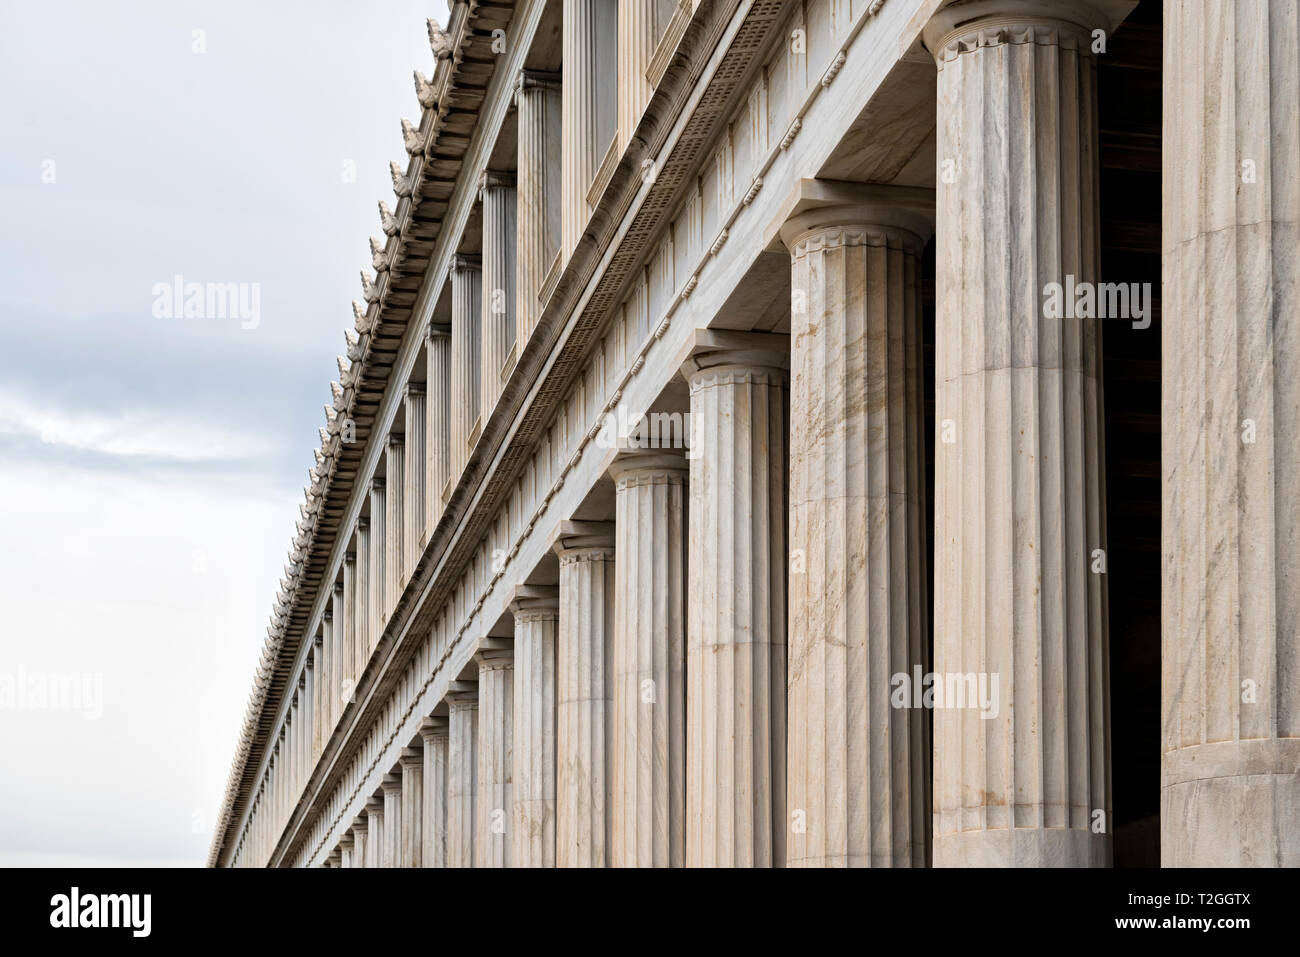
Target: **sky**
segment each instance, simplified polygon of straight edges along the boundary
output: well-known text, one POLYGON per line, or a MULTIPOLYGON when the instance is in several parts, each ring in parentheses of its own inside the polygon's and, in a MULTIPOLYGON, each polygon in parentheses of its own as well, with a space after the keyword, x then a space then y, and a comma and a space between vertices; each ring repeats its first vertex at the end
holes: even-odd
POLYGON ((411 71, 433 72, 424 18, 446 22, 447 2, 250 0, 2 3, 0 39, 0 585, 0 865, 201 866, 205 861, 248 695, 336 369, 371 234, 380 235, 377 200, 395 206, 387 162, 406 159, 398 119, 419 117, 411 71), (205 294, 228 283, 243 309, 226 309, 205 294))

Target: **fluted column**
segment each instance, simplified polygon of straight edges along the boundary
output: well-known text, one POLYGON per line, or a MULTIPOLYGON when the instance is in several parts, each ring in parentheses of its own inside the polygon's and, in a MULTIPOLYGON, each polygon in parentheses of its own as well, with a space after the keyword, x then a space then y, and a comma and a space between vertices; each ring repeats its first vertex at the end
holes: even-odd
POLYGON ((427 419, 425 383, 412 382, 407 384, 405 396, 405 493, 404 506, 403 559, 404 579, 410 577, 420 556, 426 533, 426 506, 428 467, 426 427, 427 419))
POLYGON ((951 432, 936 443, 934 669, 941 677, 968 676, 978 701, 946 701, 934 710, 934 863, 938 866, 1104 866, 1110 863, 1110 834, 1093 832, 1094 811, 1110 820, 1105 577, 1090 571, 1094 549, 1105 549, 1099 321, 1055 318, 1045 294, 1050 284, 1098 280, 1096 91, 1090 29, 1107 26, 1085 2, 1049 7, 1072 22, 1045 19, 1039 3, 997 0, 945 9, 926 27, 925 41, 938 63, 938 157, 953 160, 954 181, 938 185, 936 233, 936 417, 951 432))
POLYGON ((351 832, 345 832, 340 839, 339 844, 340 860, 338 865, 342 868, 350 868, 354 866, 353 857, 353 838, 351 832))
POLYGON ((479 181, 482 210, 482 312, 481 325, 483 338, 479 413, 484 420, 491 415, 502 388, 501 374, 514 346, 516 295, 516 178, 513 172, 485 171, 479 181))
POLYGON ((617 867, 682 867, 685 863, 686 690, 685 685, 688 461, 681 453, 661 452, 624 453, 610 470, 616 487, 616 523, 615 618, 613 636, 611 705, 612 843, 610 864, 617 867))
POLYGON ((451 327, 447 325, 431 324, 426 333, 427 450, 426 529, 430 537, 443 512, 443 493, 450 475, 451 433, 452 418, 456 414, 451 401, 451 360, 452 350, 451 327))
POLYGON ((368 866, 367 856, 369 825, 368 817, 363 810, 354 822, 351 829, 353 837, 353 847, 352 866, 363 868, 368 866))
POLYGON ((527 592, 511 604, 515 628, 515 672, 514 679, 512 768, 513 811, 510 822, 512 867, 555 867, 556 861, 556 663, 559 611, 558 588, 528 585, 527 592))
MULTIPOLYGON (((477 771, 478 779, 476 816, 475 867, 510 867, 510 815, 512 808, 512 729, 514 654, 512 647, 490 647, 477 653, 479 714, 477 771)), ((488 638, 489 645, 502 641, 488 638)))
POLYGON ((458 481, 468 459, 470 439, 479 417, 481 326, 481 279, 480 256, 456 255, 451 270, 451 321, 452 381, 450 393, 452 405, 450 471, 452 482, 458 481))
POLYGON ((423 779, 424 757, 422 748, 410 747, 404 749, 400 758, 401 776, 400 808, 401 814, 399 866, 411 868, 424 866, 422 861, 423 843, 423 779))
POLYGON ((786 542, 785 536, 787 375, 780 355, 718 352, 696 359, 690 375, 693 459, 690 480, 687 675, 687 748, 686 851, 688 866, 782 866, 787 826, 785 816, 786 542))
POLYGON ((331 730, 338 724, 346 699, 344 694, 346 638, 346 627, 349 611, 346 600, 344 581, 335 581, 332 604, 333 616, 331 635, 333 644, 332 663, 333 702, 332 707, 331 730))
POLYGON ((384 603, 381 612, 381 622, 385 622, 395 609, 405 582, 403 521, 405 514, 405 444, 403 435, 389 434, 386 452, 386 491, 384 603))
POLYGON ((561 223, 561 95, 559 74, 522 71, 517 82, 515 97, 518 126, 516 321, 516 351, 522 352, 531 335, 541 311, 540 293, 560 247, 561 223))
POLYGON ((567 260, 584 232, 590 212, 587 195, 617 129, 617 84, 615 56, 617 5, 609 0, 563 0, 563 65, 561 142, 562 168, 562 223, 563 255, 567 260))
POLYGON ((383 477, 372 479, 370 491, 370 532, 369 541, 370 563, 368 604, 369 608, 369 623, 365 652, 367 660, 381 636, 385 605, 385 577, 386 571, 387 531, 386 481, 383 477))
POLYGON ((391 868, 400 867, 401 830, 402 818, 402 774, 390 772, 383 777, 381 784, 383 795, 383 817, 382 866, 391 868))
POLYGON ((560 614, 557 659, 557 867, 603 867, 609 864, 610 822, 610 785, 609 764, 611 659, 610 650, 614 620, 614 540, 609 523, 582 523, 585 527, 561 538, 556 547, 560 562, 560 614))
POLYGON ((323 636, 319 631, 312 641, 312 682, 313 686, 312 701, 312 735, 312 754, 313 766, 318 761, 322 753, 325 741, 324 730, 325 725, 324 710, 324 699, 325 674, 323 658, 323 636))
POLYGON ((351 652, 354 684, 359 678, 369 660, 370 599, 372 562, 370 547, 370 522, 366 517, 358 518, 356 529, 355 574, 353 629, 353 644, 351 652))
POLYGON ((447 867, 474 867, 475 811, 477 783, 478 692, 474 683, 457 683, 470 685, 468 689, 448 693, 446 697, 449 715, 447 802, 447 867))
POLYGON ((341 699, 349 700, 356 681, 357 672, 356 661, 356 636, 358 612, 357 593, 356 554, 349 550, 344 556, 342 585, 344 609, 343 633, 340 648, 342 688, 344 692, 341 699))
POLYGON ((1169 318, 1162 340, 1163 575, 1161 864, 1179 867, 1300 867, 1300 524, 1295 482, 1300 472, 1300 184, 1300 67, 1297 60, 1300 13, 1294 0, 1253 0, 1227 4, 1197 0, 1168 0, 1164 6, 1163 314, 1169 318))
POLYGON ((323 749, 328 742, 334 730, 336 722, 337 680, 337 659, 334 631, 332 593, 331 589, 331 603, 327 605, 322 617, 321 636, 323 670, 322 675, 324 679, 322 689, 321 709, 323 721, 321 744, 323 749))
POLYGON ((382 796, 376 795, 368 799, 365 806, 365 811, 367 818, 367 854, 365 862, 366 867, 375 868, 384 866, 383 859, 384 827, 384 800, 382 796))
POLYGON ((618 76, 618 125, 620 146, 624 147, 629 141, 653 92, 653 88, 646 75, 648 66, 676 5, 675 0, 619 0, 617 15, 618 48, 617 52, 618 76))
POLYGON ((319 727, 318 716, 318 694, 315 661, 316 649, 314 640, 304 667, 305 691, 304 704, 307 723, 304 733, 304 744, 306 752, 307 777, 310 777, 314 770, 319 750, 319 744, 317 736, 319 727))
POLYGON ((796 215, 781 233, 792 258, 790 441, 790 558, 787 762, 788 866, 924 866, 930 826, 928 745, 923 708, 893 700, 894 676, 929 672, 920 282, 921 258, 933 201, 921 191, 874 187, 860 190, 861 205, 830 205, 796 215))
POLYGON ((425 720, 420 730, 423 745, 424 765, 423 771, 422 865, 426 867, 447 867, 448 793, 449 763, 448 745, 449 741, 448 718, 433 717, 425 720))

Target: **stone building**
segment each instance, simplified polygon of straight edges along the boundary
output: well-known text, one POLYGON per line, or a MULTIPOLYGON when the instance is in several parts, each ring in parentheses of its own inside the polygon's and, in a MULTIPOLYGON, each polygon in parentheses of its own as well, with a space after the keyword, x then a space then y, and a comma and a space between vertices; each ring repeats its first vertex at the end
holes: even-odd
POLYGON ((1296 0, 552 0, 456 0, 430 32, 435 71, 416 75, 419 121, 402 122, 406 146, 347 341, 210 853, 215 866, 1300 865, 1300 499, 1284 494, 1300 469, 1300 311, 1300 21, 1296 0))

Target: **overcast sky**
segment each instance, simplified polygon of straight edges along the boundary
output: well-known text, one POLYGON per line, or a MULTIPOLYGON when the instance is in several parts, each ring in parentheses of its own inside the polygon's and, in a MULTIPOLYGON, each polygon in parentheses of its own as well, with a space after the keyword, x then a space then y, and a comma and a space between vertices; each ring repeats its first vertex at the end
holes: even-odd
POLYGON ((201 865, 205 859, 247 696, 329 393, 370 235, 380 235, 376 200, 394 205, 387 163, 404 157, 398 118, 419 116, 411 70, 433 71, 423 19, 446 20, 446 0, 306 3, 289 0, 96 3, 4 3, 0 55, 0 546, 0 864, 201 865), (159 289, 181 275, 186 283, 240 283, 258 295, 256 317, 159 318, 159 289), (83 692, 52 709, 48 696, 74 687, 83 692))

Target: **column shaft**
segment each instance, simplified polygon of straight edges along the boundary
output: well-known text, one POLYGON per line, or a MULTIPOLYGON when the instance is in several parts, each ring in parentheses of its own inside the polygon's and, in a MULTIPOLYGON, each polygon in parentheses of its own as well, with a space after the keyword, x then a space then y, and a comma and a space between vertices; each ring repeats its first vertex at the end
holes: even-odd
POLYGON ((370 561, 367 642, 365 653, 367 662, 382 632, 382 625, 385 608, 385 579, 388 530, 387 526, 386 485, 385 478, 376 478, 371 482, 370 499, 370 532, 369 541, 370 561))
POLYGON ((614 621, 614 554, 612 533, 562 541, 557 547, 560 557, 560 612, 557 666, 557 865, 563 867, 603 867, 609 864, 610 822, 610 787, 609 764, 611 659, 609 651, 614 621))
POLYGON ((386 454, 386 494, 384 603, 381 612, 381 623, 385 622, 395 609, 405 583, 404 546, 403 524, 405 519, 405 444, 402 436, 389 435, 386 454))
POLYGON ((355 579, 353 615, 353 643, 351 651, 353 666, 352 676, 355 683, 360 677, 369 659, 370 600, 372 564, 370 545, 370 521, 366 518, 358 518, 356 530, 355 579))
POLYGON ((617 867, 680 867, 685 865, 686 679, 686 594, 688 462, 683 455, 647 452, 622 456, 612 470, 616 491, 616 522, 615 619, 613 632, 611 769, 613 802, 611 864, 617 867))
POLYGON ((563 52, 564 74, 562 88, 562 222, 563 254, 567 260, 584 232, 590 212, 587 195, 617 129, 617 85, 615 56, 617 5, 609 0, 563 0, 563 52))
POLYGON ((559 75, 524 71, 519 78, 516 94, 518 126, 516 324, 516 351, 521 354, 531 335, 541 311, 540 292, 560 246, 561 216, 561 96, 559 75))
POLYGON ((405 497, 404 504, 403 561, 404 577, 409 579, 420 556, 426 533, 426 508, 428 465, 426 428, 427 420, 425 384, 408 382, 405 400, 405 497))
MULTIPOLYGON (((1052 317, 1048 284, 1098 279, 1096 95, 1090 24, 1040 19, 1041 5, 1000 2, 942 12, 926 29, 926 42, 938 63, 938 156, 954 160, 955 180, 938 186, 936 237, 936 413, 939 424, 935 473, 935 669, 949 689, 975 691, 965 700, 946 701, 934 711, 934 863, 939 866, 1106 866, 1110 860, 1109 834, 1093 832, 1094 810, 1110 818, 1105 582, 1089 570, 1094 549, 1105 548, 1099 321, 1052 317)), ((1061 5, 1061 16, 1087 16, 1086 4, 1061 5)))
POLYGON ((452 309, 452 383, 450 392, 452 405, 451 452, 449 457, 451 481, 458 481, 468 459, 470 438, 479 419, 482 288, 479 257, 457 255, 451 271, 452 309))
POLYGON ((558 618, 558 590, 551 589, 552 595, 518 600, 512 606, 515 622, 515 657, 512 764, 513 812, 510 823, 512 867, 555 867, 556 861, 556 662, 558 618))
POLYGON ((479 714, 477 772, 478 776, 475 847, 475 867, 510 867, 510 848, 509 819, 512 806, 512 723, 514 666, 512 648, 500 648, 480 652, 476 657, 479 668, 479 714))
POLYGON ((787 776, 787 808, 791 817, 787 859, 789 866, 924 866, 930 825, 928 744, 924 711, 910 696, 895 697, 895 675, 912 682, 915 668, 929 671, 920 289, 923 237, 930 227, 919 214, 909 229, 896 224, 912 211, 883 199, 878 205, 825 207, 794 218, 782 232, 792 256, 792 372, 790 425, 790 582, 787 776))
POLYGON ((476 690, 449 694, 447 698, 449 714, 447 825, 447 867, 474 867, 475 813, 477 778, 478 699, 476 690))
POLYGON ((483 175, 480 192, 482 205, 482 327, 483 341, 480 398, 480 415, 485 420, 491 415, 502 389, 501 373, 514 346, 516 317, 516 193, 514 172, 487 171, 483 175))
POLYGON ((423 867, 447 867, 449 753, 448 755, 448 718, 434 717, 427 720, 421 732, 424 747, 422 849, 421 856, 423 867))
POLYGON ((1294 0, 1260 0, 1227 4, 1196 0, 1169 0, 1164 6, 1163 314, 1171 319, 1162 336, 1162 485, 1163 491, 1161 864, 1180 867, 1300 867, 1300 591, 1294 586, 1300 561, 1300 502, 1293 487, 1300 470, 1300 91, 1300 15, 1294 0))
POLYGON ((780 866, 784 864, 785 818, 786 456, 786 371, 720 352, 690 375, 693 461, 690 482, 689 602, 687 660, 687 788, 686 850, 688 866, 780 866))
POLYGON ((427 410, 428 423, 427 444, 428 487, 426 491, 426 526, 430 537, 443 512, 443 493, 450 475, 451 447, 451 421, 456 412, 452 407, 451 394, 452 373, 451 368, 452 342, 450 326, 431 324, 426 338, 427 410))
POLYGON ((401 866, 400 851, 402 844, 401 830, 402 818, 402 779, 400 774, 390 773, 384 776, 382 785, 383 797, 383 834, 382 867, 394 868, 401 866))
POLYGON ((400 863, 402 867, 414 868, 423 866, 423 821, 424 799, 423 792, 424 782, 423 777, 424 757, 422 748, 406 748, 401 759, 401 794, 400 863))

